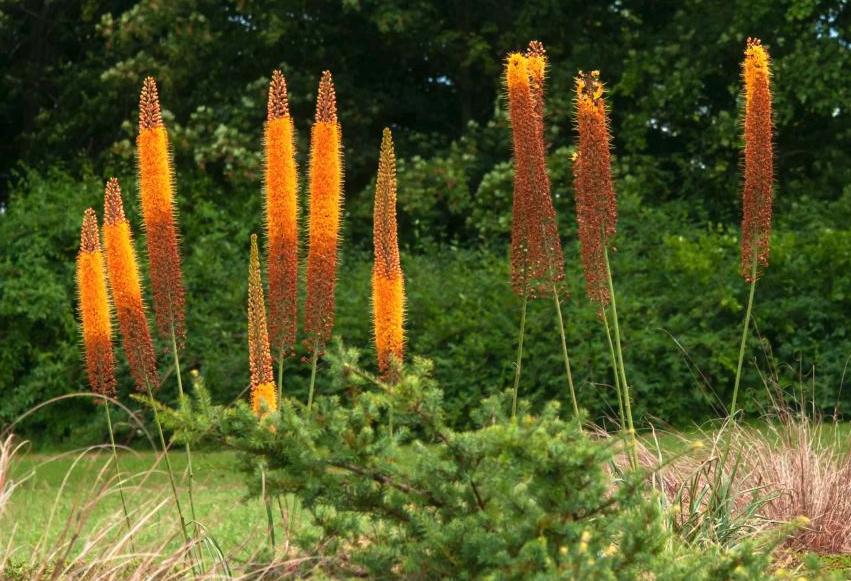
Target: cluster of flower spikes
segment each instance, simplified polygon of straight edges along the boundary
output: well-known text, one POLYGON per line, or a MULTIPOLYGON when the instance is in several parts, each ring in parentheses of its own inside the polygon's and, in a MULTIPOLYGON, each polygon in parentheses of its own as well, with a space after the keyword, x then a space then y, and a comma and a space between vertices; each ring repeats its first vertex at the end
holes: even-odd
POLYGON ((393 371, 393 359, 401 364, 404 352, 404 321, 405 301, 404 282, 399 253, 396 213, 396 202, 397 198, 395 154, 390 129, 384 128, 380 154, 374 206, 374 263, 372 277, 374 330, 379 369, 383 377, 392 384, 398 380, 393 371))
POLYGON ((741 273, 750 283, 758 273, 758 267, 768 267, 772 215, 773 157, 772 128, 772 108, 770 86, 770 65, 768 53, 759 40, 748 38, 743 68, 745 89, 744 150, 744 168, 743 217, 741 247, 741 273))
POLYGON ((273 74, 269 89, 267 115, 264 137, 265 161, 265 193, 267 248, 267 267, 269 291, 269 330, 271 346, 275 353, 286 354, 291 351, 296 339, 297 324, 298 236, 298 176, 295 155, 294 129, 293 120, 289 112, 285 79, 280 71, 276 70, 273 74))
POLYGON ((617 209, 611 167, 609 122, 603 95, 604 90, 597 70, 586 74, 580 71, 576 79, 576 121, 578 133, 578 152, 574 160, 573 171, 579 237, 588 297, 602 306, 606 306, 611 299, 609 291, 605 260, 605 253, 616 232, 617 209))
POLYGON ((532 41, 526 53, 511 53, 507 59, 506 78, 515 163, 513 210, 511 244, 512 287, 518 295, 548 294, 554 290, 561 292, 565 291, 563 257, 556 216, 552 201, 546 165, 546 151, 544 131, 544 90, 547 61, 541 42, 532 41))
POLYGON ((105 192, 103 237, 106 249, 107 267, 114 305, 118 318, 123 341, 123 345, 137 390, 158 389, 159 381, 155 355, 142 296, 138 263, 129 222, 125 217, 119 184, 116 178, 112 178, 108 181, 105 192))
POLYGON ((181 279, 181 263, 178 246, 179 236, 175 219, 174 182, 168 143, 168 135, 162 119, 156 84, 149 76, 144 82, 140 98, 139 133, 137 141, 140 194, 149 254, 151 283, 154 297, 154 307, 158 330, 163 337, 170 338, 173 332, 179 346, 185 337, 184 316, 184 290, 181 279))
POLYGON ((252 234, 249 266, 248 313, 248 335, 249 357, 251 376, 251 394, 252 408, 257 415, 262 414, 264 404, 269 411, 277 410, 276 394, 271 359, 264 298, 260 268, 259 254, 256 234, 252 234))
POLYGON ((305 308, 305 330, 307 337, 304 344, 320 353, 331 335, 334 319, 337 252, 339 239, 343 175, 342 164, 341 129, 337 119, 335 92, 330 72, 325 71, 320 82, 317 101, 316 120, 311 132, 310 173, 309 243, 307 274, 307 292, 305 308))
POLYGON ((84 213, 81 232, 81 241, 76 267, 78 297, 88 378, 93 392, 112 398, 116 393, 115 363, 112 345, 112 329, 104 263, 99 237, 96 214, 92 208, 87 208, 84 213))

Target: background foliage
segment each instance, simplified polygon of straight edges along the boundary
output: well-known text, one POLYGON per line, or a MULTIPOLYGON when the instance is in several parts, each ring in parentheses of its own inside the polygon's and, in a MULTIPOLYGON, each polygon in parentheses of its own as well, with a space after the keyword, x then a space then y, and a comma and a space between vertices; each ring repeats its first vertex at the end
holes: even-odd
MULTIPOLYGON (((518 303, 508 289, 507 253, 511 192, 510 142, 500 78, 504 55, 533 38, 543 40, 551 59, 548 109, 551 172, 572 295, 566 313, 581 402, 598 419, 614 404, 599 325, 585 297, 577 253, 570 173, 572 78, 577 69, 600 69, 610 92, 621 222, 614 265, 626 337, 626 355, 640 414, 679 423, 705 418, 728 394, 746 288, 736 273, 739 202, 739 65, 747 36, 761 36, 774 57, 778 184, 772 265, 760 285, 756 310, 762 344, 754 338, 750 352, 765 372, 776 367, 780 386, 793 386, 816 365, 815 399, 826 410, 851 405, 841 388, 849 324, 851 240, 851 116, 847 104, 851 91, 851 8, 846 0, 665 1, 405 2, 394 0, 252 1, 0 0, 0 72, 5 93, 0 106, 0 420, 9 421, 38 401, 85 388, 74 311, 73 264, 82 209, 100 205, 104 178, 117 174, 128 202, 135 191, 134 146, 138 92, 144 75, 156 76, 174 144, 188 301, 187 365, 201 370, 216 401, 235 399, 248 382, 244 310, 248 236, 262 227, 260 185, 261 137, 268 74, 280 66, 287 77, 299 137, 300 167, 306 168, 306 143, 320 71, 334 72, 346 151, 346 218, 337 330, 351 345, 369 345, 368 291, 373 183, 381 127, 391 126, 398 150, 400 230, 408 290, 410 351, 433 359, 452 419, 465 424, 472 405, 505 387, 511 377, 518 303)), ((537 400, 565 397, 551 306, 542 300, 531 308, 529 356, 523 389, 537 400)), ((79 421, 90 405, 81 401, 52 407, 29 420, 28 431, 52 437, 100 427, 79 421)), ((768 397, 754 366, 749 364, 747 404, 752 410, 768 397)), ((306 366, 294 360, 287 387, 299 395, 306 366)), ((142 249, 139 219, 127 204, 142 249)))

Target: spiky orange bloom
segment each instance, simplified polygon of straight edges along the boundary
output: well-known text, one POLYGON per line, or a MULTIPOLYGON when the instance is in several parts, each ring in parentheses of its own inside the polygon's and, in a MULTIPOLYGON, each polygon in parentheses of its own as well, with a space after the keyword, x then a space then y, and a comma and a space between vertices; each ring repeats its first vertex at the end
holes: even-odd
POLYGON ((273 412, 276 408, 275 389, 267 329, 265 305, 261 278, 258 247, 256 234, 252 234, 249 269, 248 310, 248 335, 252 396, 252 407, 257 414, 261 411, 261 400, 273 412))
POLYGON ((768 267, 772 213, 773 159, 772 126, 772 108, 770 86, 770 65, 769 56, 759 39, 748 38, 744 63, 745 99, 744 142, 745 174, 743 200, 743 216, 741 250, 741 272, 749 283, 758 273, 756 269, 768 267))
POLYGON ((125 217, 119 184, 116 178, 111 178, 106 187, 103 231, 110 285, 123 339, 123 345, 137 390, 146 391, 148 385, 154 390, 159 384, 159 377, 156 365, 155 353, 152 343, 142 296, 137 258, 129 222, 125 217))
POLYGON ((82 224, 80 249, 77 259, 77 280, 79 311, 81 319, 87 369, 90 384, 93 392, 107 396, 114 396, 116 391, 115 366, 112 344, 112 332, 104 266, 95 212, 90 208, 85 211, 82 224))
POLYGON ((289 114, 285 79, 280 71, 276 70, 273 74, 269 89, 267 122, 265 129, 265 185, 266 219, 268 246, 267 266, 269 291, 270 329, 271 344, 275 353, 285 352, 291 349, 295 341, 297 324, 298 236, 298 179, 295 152, 293 120, 289 114))
POLYGON ((375 257, 372 278, 374 329, 379 368, 383 376, 393 383, 399 378, 391 377, 391 363, 393 359, 401 363, 404 349, 404 316, 405 304, 404 283, 399 254, 396 214, 396 177, 395 154, 390 130, 385 127, 382 140, 374 206, 374 253, 375 257))
POLYGON ((173 329, 180 345, 185 335, 184 324, 184 290, 181 279, 181 263, 178 247, 178 232, 175 219, 174 182, 170 158, 167 132, 162 120, 156 85, 154 79, 146 77, 140 99, 139 133, 137 141, 140 193, 150 261, 150 271, 157 325, 162 336, 170 338, 173 329))
POLYGON ((576 120, 579 137, 578 142, 578 154, 573 167, 576 206, 581 252, 586 280, 587 293, 590 299, 604 306, 611 300, 607 282, 604 252, 616 233, 617 209, 611 169, 609 123, 603 95, 604 90, 597 70, 585 75, 580 71, 576 81, 576 120))
POLYGON ((546 166, 546 150, 544 140, 544 85, 546 61, 541 43, 532 42, 527 56, 516 52, 508 56, 506 74, 515 163, 512 233, 512 285, 516 293, 521 295, 535 291, 543 293, 551 291, 554 284, 564 280, 563 258, 546 166))
POLYGON ((316 120, 311 133, 309 246, 307 278, 307 294, 305 310, 305 330, 308 335, 307 344, 321 350, 330 337, 334 321, 336 267, 342 197, 343 172, 342 167, 341 129, 337 119, 335 93, 330 72, 325 71, 320 82, 317 101, 316 120))

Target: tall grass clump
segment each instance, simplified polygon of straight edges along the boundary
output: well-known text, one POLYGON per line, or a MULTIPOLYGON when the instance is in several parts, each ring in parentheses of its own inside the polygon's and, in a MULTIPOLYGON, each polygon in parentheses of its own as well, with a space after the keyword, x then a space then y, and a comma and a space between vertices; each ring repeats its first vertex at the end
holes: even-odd
POLYGON ((298 186, 298 171, 295 154, 294 123, 289 111, 286 82, 282 72, 277 70, 273 72, 269 88, 266 122, 264 136, 265 168, 264 172, 268 286, 269 292, 269 333, 272 352, 278 359, 278 393, 282 392, 284 361, 295 345, 297 326, 298 284, 298 186))
POLYGON ((331 335, 334 323, 336 273, 343 190, 343 178, 341 128, 337 118, 336 95, 330 71, 324 71, 320 82, 317 99, 315 123, 311 131, 309 247, 307 273, 307 292, 305 308, 305 320, 306 344, 311 350, 311 375, 308 399, 308 408, 312 408, 318 359, 331 335))
POLYGON ((405 287, 399 252, 396 213, 396 173, 395 156, 391 132, 386 127, 383 132, 380 154, 374 206, 374 263, 372 277, 372 298, 374 334, 379 369, 383 377, 392 385, 398 381, 398 367, 403 361, 404 349, 405 287))
POLYGON ((578 135, 578 151, 573 167, 578 229, 587 293, 590 300, 598 305, 600 318, 604 324, 611 357, 615 386, 618 397, 621 426, 625 430, 633 467, 637 467, 636 444, 630 390, 626 375, 609 253, 616 233, 617 207, 611 168, 611 137, 608 114, 603 96, 604 90, 598 71, 587 73, 580 71, 576 81, 576 124, 578 135), (614 341, 610 328, 614 329, 614 341))
POLYGON ((743 67, 745 105, 744 126, 744 168, 743 215, 741 241, 741 273, 750 287, 734 384, 730 415, 735 419, 743 363, 757 280, 760 275, 760 268, 768 267, 772 215, 773 161, 773 142, 772 107, 770 85, 770 62, 768 53, 759 40, 748 38, 743 67))
POLYGON ((543 46, 534 40, 525 54, 513 53, 508 56, 505 75, 514 154, 514 189, 511 237, 511 265, 512 287, 521 299, 521 315, 514 383, 515 398, 513 408, 516 413, 516 400, 521 376, 524 338, 528 300, 539 295, 552 295, 555 303, 562 345, 566 376, 574 414, 579 412, 568 354, 561 305, 561 296, 566 294, 564 262, 546 166, 546 150, 544 138, 544 88, 547 62, 543 46))

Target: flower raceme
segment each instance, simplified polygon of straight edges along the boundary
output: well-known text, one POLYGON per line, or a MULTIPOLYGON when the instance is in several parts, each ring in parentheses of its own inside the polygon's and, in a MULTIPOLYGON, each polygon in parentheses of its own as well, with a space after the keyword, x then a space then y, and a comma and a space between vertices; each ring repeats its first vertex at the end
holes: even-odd
POLYGON ((396 214, 396 177, 395 156, 391 132, 385 127, 382 140, 374 206, 374 263, 372 277, 372 300, 375 340, 380 373, 392 383, 399 379, 393 376, 392 363, 394 359, 399 363, 403 360, 404 344, 404 319, 405 301, 404 282, 399 253, 396 214))
POLYGON ((321 351, 331 334, 334 322, 336 268, 342 198, 343 173, 342 168, 341 129, 337 119, 335 92, 330 72, 325 71, 320 82, 316 110, 316 121, 311 132, 309 246, 307 274, 307 293, 305 309, 305 330, 308 336, 307 344, 316 351, 321 351))
POLYGON ((265 159, 265 194, 269 299, 269 326, 271 345, 274 352, 284 354, 292 348, 295 342, 297 319, 298 240, 298 178, 295 152, 293 120, 289 113, 285 80, 281 72, 276 70, 273 74, 269 90, 267 118, 264 137, 265 159))
POLYGON ((156 359, 142 297, 138 263, 129 222, 125 217, 119 184, 116 178, 111 178, 106 185, 103 234, 106 251, 107 267, 113 301, 118 318, 123 341, 123 345, 137 390, 146 391, 148 385, 154 390, 159 384, 159 377, 156 365, 156 359))
POLYGON ((563 258, 547 173, 544 137, 544 89, 546 58, 541 44, 533 41, 526 54, 514 53, 509 55, 506 66, 506 78, 515 162, 513 210, 511 242, 512 286, 517 294, 522 295, 536 290, 545 294, 564 279, 563 258))
POLYGON ((185 335, 184 322, 184 290, 181 279, 181 263, 178 246, 178 232, 175 220, 174 182, 169 151, 168 135, 162 119, 156 84, 152 77, 146 77, 140 99, 139 134, 137 138, 138 163, 141 203, 144 219, 150 263, 150 272, 154 298, 154 307, 158 330, 163 337, 170 338, 173 334, 180 345, 185 335))
POLYGON ((743 216, 741 250, 741 273, 750 282, 758 275, 758 267, 768 267, 772 212, 773 158, 772 129, 772 107, 770 87, 770 66, 769 55, 759 40, 748 38, 743 69, 745 89, 744 151, 744 169, 743 216))
POLYGON ((99 237, 96 214, 91 207, 84 211, 81 234, 81 243, 76 266, 78 297, 88 378, 92 389, 95 393, 110 397, 116 394, 115 364, 112 343, 112 331, 103 257, 99 237))
POLYGON ((264 404, 269 411, 277 410, 276 396, 267 329, 266 314, 262 284, 256 234, 252 234, 249 271, 248 308, 248 330, 249 358, 251 374, 251 398, 253 411, 259 416, 262 412, 264 404))
POLYGON ((576 81, 576 120, 579 137, 578 152, 573 168, 577 217, 582 259, 585 273, 587 294, 591 300, 605 307, 611 299, 608 287, 605 260, 605 252, 616 232, 617 209, 611 171, 609 123, 603 95, 604 90, 597 71, 586 74, 580 71, 576 81))

